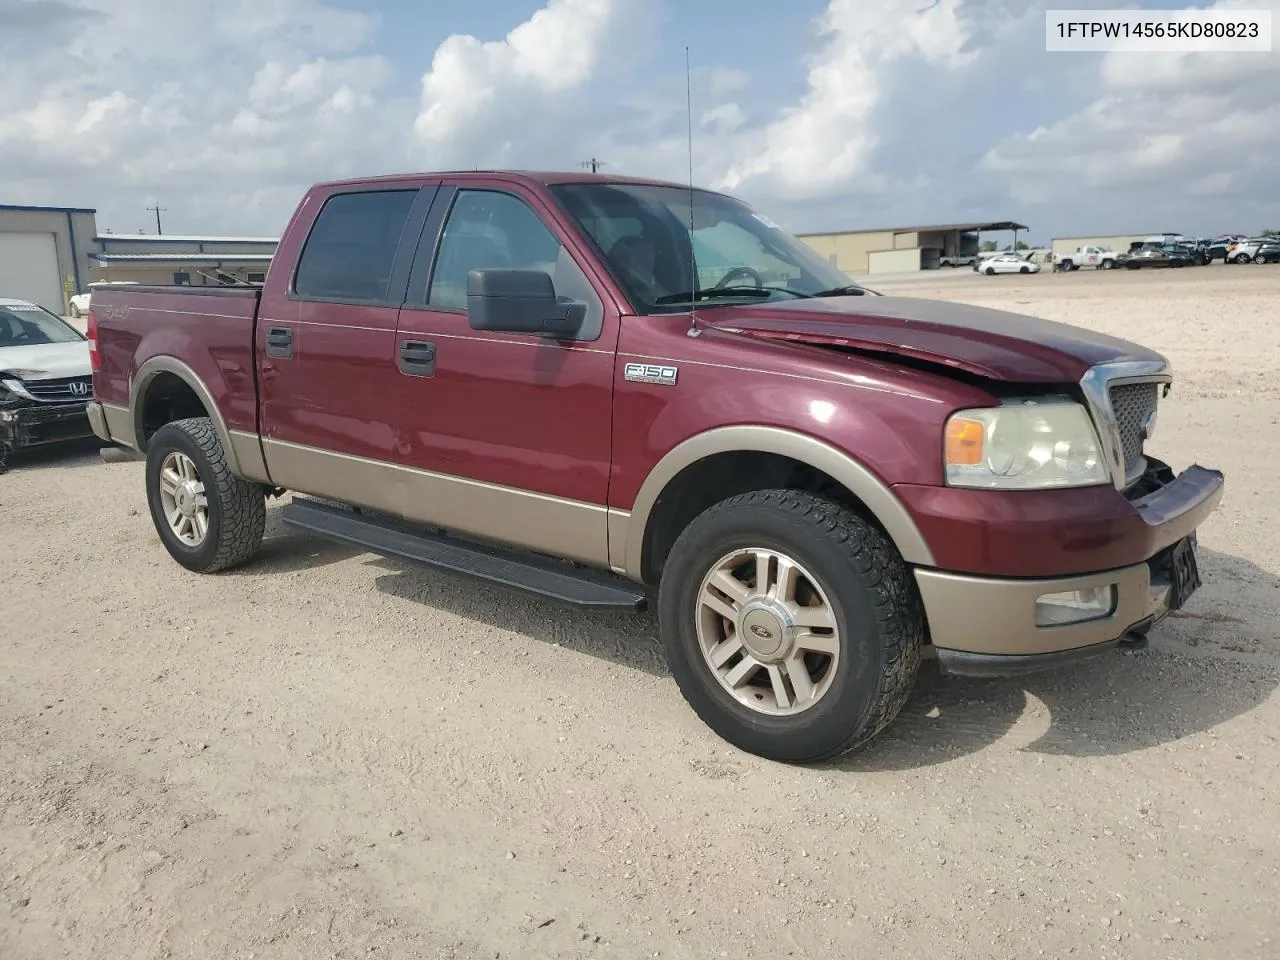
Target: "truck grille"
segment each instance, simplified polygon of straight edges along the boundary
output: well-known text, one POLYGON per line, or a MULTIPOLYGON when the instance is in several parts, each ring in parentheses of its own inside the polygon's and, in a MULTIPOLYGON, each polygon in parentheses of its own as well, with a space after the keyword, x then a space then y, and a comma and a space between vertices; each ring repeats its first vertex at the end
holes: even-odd
POLYGON ((48 403, 64 403, 90 400, 92 395, 92 380, 88 377, 67 377, 33 381, 23 381, 23 386, 32 397, 41 402, 48 403))
POLYGON ((1157 409, 1159 388, 1158 383, 1130 383, 1110 386, 1109 397, 1118 429, 1123 454, 1126 479, 1131 480, 1140 475, 1144 467, 1143 447, 1145 439, 1144 430, 1149 418, 1157 409))

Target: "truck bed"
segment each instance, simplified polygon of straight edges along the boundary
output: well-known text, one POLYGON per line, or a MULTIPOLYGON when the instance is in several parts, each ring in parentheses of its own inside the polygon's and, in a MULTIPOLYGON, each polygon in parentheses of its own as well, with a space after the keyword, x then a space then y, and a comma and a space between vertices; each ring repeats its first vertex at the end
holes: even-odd
POLYGON ((131 406, 131 391, 139 388, 139 371, 150 363, 149 372, 170 362, 180 362, 192 370, 205 387, 230 429, 257 432, 257 398, 253 345, 261 287, 128 286, 95 289, 91 304, 102 368, 94 375, 94 397, 102 403, 124 408, 131 406), (159 358, 182 358, 176 361, 159 358))

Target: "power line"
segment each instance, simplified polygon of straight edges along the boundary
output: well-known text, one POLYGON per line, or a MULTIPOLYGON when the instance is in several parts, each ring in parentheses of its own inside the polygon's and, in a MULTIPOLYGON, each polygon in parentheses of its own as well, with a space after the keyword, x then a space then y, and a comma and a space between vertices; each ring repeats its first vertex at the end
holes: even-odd
POLYGON ((149 211, 154 211, 156 218, 156 227, 157 235, 162 235, 160 212, 167 212, 167 208, 160 207, 158 203, 154 206, 149 206, 145 209, 149 211))

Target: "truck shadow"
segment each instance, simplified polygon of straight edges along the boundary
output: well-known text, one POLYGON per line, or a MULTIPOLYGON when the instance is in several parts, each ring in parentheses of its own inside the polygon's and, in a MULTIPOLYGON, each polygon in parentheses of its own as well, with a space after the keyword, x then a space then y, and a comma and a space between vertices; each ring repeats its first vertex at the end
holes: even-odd
POLYGON ((1018 678, 985 680, 943 677, 934 664, 926 664, 911 698, 896 721, 866 748, 835 765, 847 771, 911 770, 970 755, 1002 740, 1019 750, 1048 755, 1086 757, 1121 754, 1154 747, 1209 730, 1257 707, 1271 697, 1280 683, 1280 638, 1275 628, 1280 597, 1276 576, 1245 559, 1200 548, 1204 585, 1184 610, 1170 615, 1151 632, 1148 650, 1130 654, 1116 652, 1055 671, 1018 678))
MULTIPOLYGON (((1077 757, 1121 754, 1164 744, 1213 728, 1262 704, 1280 685, 1280 648, 1272 625, 1278 620, 1276 576, 1245 560, 1201 548, 1204 586, 1187 607, 1155 627, 1148 650, 1133 654, 1113 653, 1048 673, 1017 678, 989 680, 943 677, 932 663, 926 663, 909 702, 894 723, 862 750, 831 765, 832 769, 854 772, 918 769, 964 757, 1006 740, 1018 750, 1077 757)), ((373 557, 367 562, 387 572, 376 579, 377 588, 390 596, 435 608, 473 621, 661 677, 669 677, 654 615, 597 614, 568 609, 449 574, 373 557)), ((672 683, 671 709, 687 709, 672 683)))

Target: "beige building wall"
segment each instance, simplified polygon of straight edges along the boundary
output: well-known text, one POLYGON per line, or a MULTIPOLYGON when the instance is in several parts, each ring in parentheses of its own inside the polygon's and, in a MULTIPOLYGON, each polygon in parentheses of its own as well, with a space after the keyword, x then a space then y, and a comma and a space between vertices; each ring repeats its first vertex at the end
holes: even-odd
POLYGON ((907 249, 873 251, 869 256, 869 268, 867 272, 872 274, 885 273, 911 272, 921 270, 921 251, 917 246, 907 249))
POLYGON ((920 234, 913 232, 906 232, 892 234, 894 241, 891 248, 899 250, 918 247, 921 245, 920 240, 920 234))
POLYGON ((869 269, 868 255, 873 251, 893 249, 895 234, 890 231, 873 233, 850 233, 807 235, 799 238, 824 258, 846 273, 867 273, 869 269))
MULTIPOLYGON (((174 273, 183 272, 189 274, 191 286, 213 285, 216 281, 202 276, 201 272, 211 277, 217 277, 214 267, 207 265, 186 265, 179 263, 116 262, 105 264, 95 264, 91 281, 132 281, 141 284, 167 286, 174 285, 174 273)), ((224 263, 220 271, 248 282, 250 274, 265 274, 268 267, 267 263, 242 264, 224 263)))

